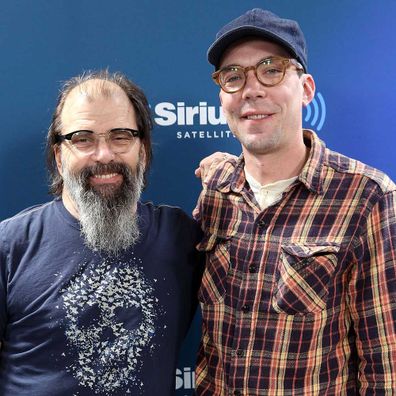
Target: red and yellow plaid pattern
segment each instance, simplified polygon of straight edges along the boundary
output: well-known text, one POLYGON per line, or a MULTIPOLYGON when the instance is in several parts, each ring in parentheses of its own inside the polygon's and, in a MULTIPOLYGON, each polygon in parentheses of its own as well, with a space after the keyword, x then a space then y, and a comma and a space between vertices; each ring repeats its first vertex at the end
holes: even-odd
POLYGON ((243 159, 227 162, 216 171, 201 195, 194 213, 205 232, 205 237, 198 247, 207 253, 207 264, 199 294, 203 318, 203 333, 196 372, 197 395, 271 395, 276 396, 321 395, 396 395, 396 187, 386 174, 327 149, 312 131, 304 131, 305 143, 311 147, 309 158, 297 181, 286 190, 278 203, 261 211, 244 177, 243 159))

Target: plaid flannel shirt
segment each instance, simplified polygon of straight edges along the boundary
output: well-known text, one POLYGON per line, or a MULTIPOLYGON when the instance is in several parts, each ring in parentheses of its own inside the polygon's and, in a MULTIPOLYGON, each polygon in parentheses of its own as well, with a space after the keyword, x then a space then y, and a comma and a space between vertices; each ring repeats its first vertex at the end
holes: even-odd
POLYGON ((386 175, 379 171, 328 149, 313 132, 305 130, 304 139, 311 148, 309 158, 297 180, 284 193, 280 201, 261 211, 245 179, 243 156, 237 161, 228 161, 216 171, 201 195, 194 214, 201 223, 205 236, 198 249, 207 252, 207 263, 199 295, 203 318, 203 331, 196 372, 197 395, 356 395, 396 395, 396 186, 386 175))

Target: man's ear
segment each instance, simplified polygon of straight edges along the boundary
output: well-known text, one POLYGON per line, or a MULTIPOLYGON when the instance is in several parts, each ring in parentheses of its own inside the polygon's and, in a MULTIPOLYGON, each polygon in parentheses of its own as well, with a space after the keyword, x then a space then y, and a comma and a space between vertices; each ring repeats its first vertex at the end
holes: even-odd
POLYGON ((315 93, 315 82, 313 78, 310 74, 304 74, 302 78, 303 88, 304 91, 303 96, 303 106, 305 107, 313 100, 315 93))
POLYGON ((140 155, 139 153, 140 160, 144 165, 144 169, 148 168, 147 167, 147 159, 145 147, 144 143, 142 143, 140 149, 140 155))
POLYGON ((55 159, 57 166, 58 171, 61 176, 63 176, 62 171, 62 156, 61 149, 60 145, 57 144, 53 146, 53 150, 55 159))

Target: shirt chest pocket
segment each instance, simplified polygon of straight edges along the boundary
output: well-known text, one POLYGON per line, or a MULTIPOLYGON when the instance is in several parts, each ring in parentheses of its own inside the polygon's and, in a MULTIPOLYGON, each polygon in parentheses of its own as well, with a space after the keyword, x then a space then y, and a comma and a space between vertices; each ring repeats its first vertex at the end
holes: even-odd
POLYGON ((206 265, 198 295, 199 301, 208 305, 217 303, 222 301, 226 292, 227 277, 230 266, 230 256, 229 252, 230 244, 230 238, 225 237, 225 238, 215 235, 206 235, 198 246, 198 250, 206 252, 206 265))
POLYGON ((272 307, 279 313, 285 313, 290 315, 314 313, 325 309, 329 290, 329 283, 332 276, 337 265, 337 254, 341 246, 335 244, 321 245, 311 245, 289 244, 282 246, 281 253, 276 275, 276 285, 272 300, 272 307))

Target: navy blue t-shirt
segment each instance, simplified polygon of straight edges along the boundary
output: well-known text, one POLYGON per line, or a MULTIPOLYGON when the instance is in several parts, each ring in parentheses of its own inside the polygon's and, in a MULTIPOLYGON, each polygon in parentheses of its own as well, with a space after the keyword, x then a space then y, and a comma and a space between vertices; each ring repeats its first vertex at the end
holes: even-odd
POLYGON ((79 222, 66 211, 61 199, 31 208, 0 224, 0 339, 2 344, 0 358, 0 396, 142 395, 174 395, 176 362, 182 340, 187 331, 196 308, 196 293, 199 286, 203 262, 195 249, 200 237, 200 231, 196 223, 178 208, 139 203, 138 210, 141 239, 135 246, 117 257, 96 253, 86 247, 80 234, 79 222))

